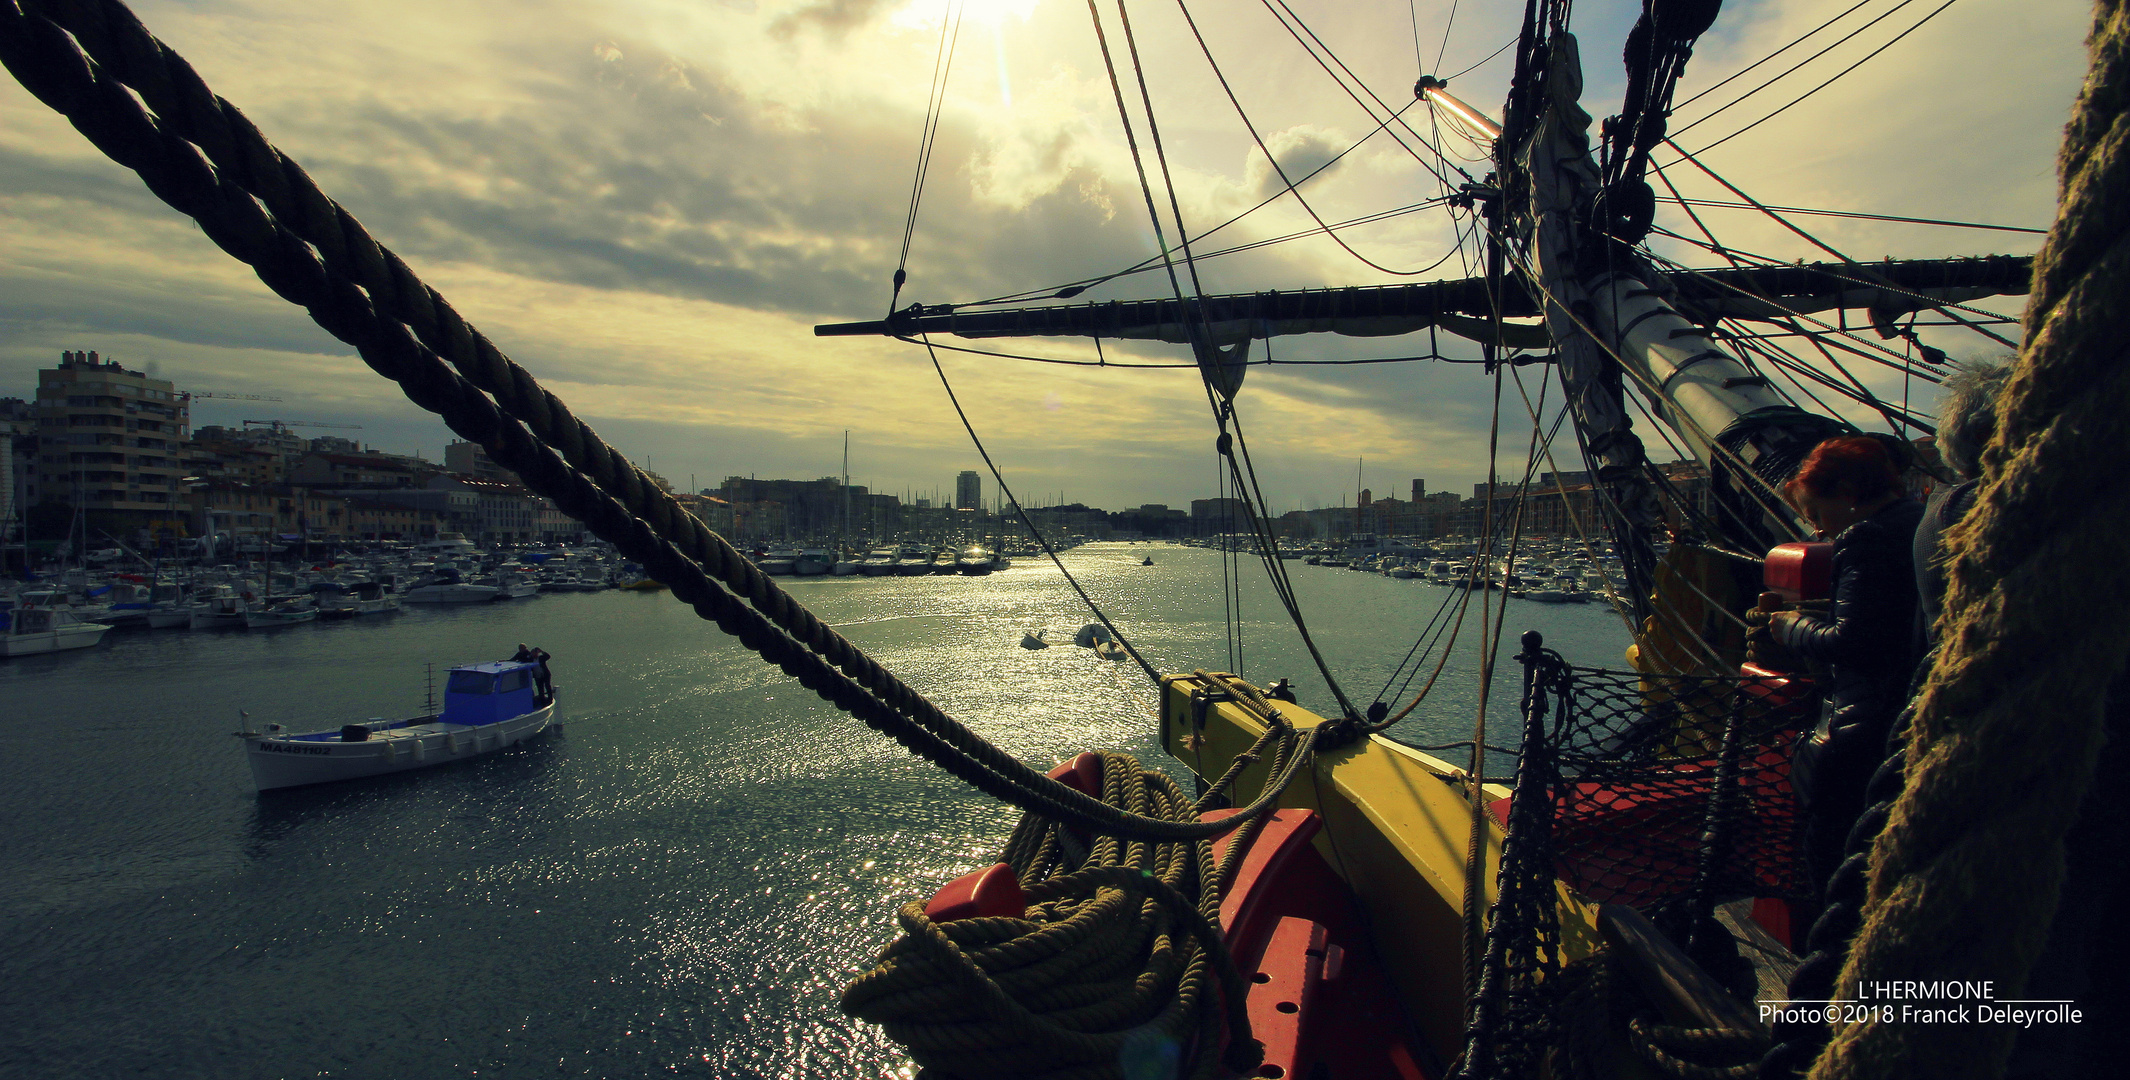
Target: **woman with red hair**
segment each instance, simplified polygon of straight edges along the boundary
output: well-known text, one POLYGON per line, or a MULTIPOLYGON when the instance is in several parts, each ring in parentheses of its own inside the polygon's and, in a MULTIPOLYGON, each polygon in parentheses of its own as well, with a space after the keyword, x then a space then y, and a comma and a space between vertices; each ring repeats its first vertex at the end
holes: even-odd
POLYGON ((1821 720, 1799 743, 1793 756, 1792 783, 1807 820, 1806 859, 1821 886, 1839 864, 1844 837, 1864 808, 1864 787, 1887 752, 1887 734, 1904 701, 1916 659, 1915 631, 1918 596, 1911 548, 1923 507, 1906 493, 1898 466, 1882 441, 1872 436, 1840 436, 1820 442, 1783 490, 1822 539, 1833 540, 1833 598, 1828 615, 1782 612, 1769 621, 1769 636, 1799 656, 1829 665, 1832 674, 1824 682, 1821 720))

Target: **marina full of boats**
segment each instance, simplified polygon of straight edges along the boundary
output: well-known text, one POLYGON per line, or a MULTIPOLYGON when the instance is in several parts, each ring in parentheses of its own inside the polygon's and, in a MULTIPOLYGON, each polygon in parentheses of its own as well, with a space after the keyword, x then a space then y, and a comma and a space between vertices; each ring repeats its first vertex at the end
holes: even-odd
MULTIPOLYGON (((389 615, 411 604, 482 604, 531 597, 541 593, 664 588, 606 545, 484 551, 457 533, 446 533, 420 544, 383 543, 312 558, 281 557, 238 564, 168 566, 141 560, 137 569, 71 567, 0 587, 0 658, 94 647, 110 630, 266 630, 312 622, 389 615)), ((752 549, 749 555, 768 575, 800 577, 987 575, 1037 551, 1016 545, 946 545, 907 542, 874 546, 825 545, 752 549)), ((1053 544, 1062 551, 1080 541, 1053 544)))
MULTIPOLYGON (((1369 573, 1456 589, 1487 589, 1503 591, 1512 597, 1543 603, 1611 602, 1615 597, 1614 583, 1623 581, 1624 567, 1604 542, 1562 542, 1547 538, 1529 538, 1515 545, 1498 542, 1483 553, 1478 541, 1456 536, 1424 540, 1357 534, 1343 541, 1280 546, 1277 553, 1282 560, 1297 560, 1312 566, 1369 573)), ((1184 545, 1222 548, 1243 553, 1253 550, 1248 535, 1181 540, 1184 545)))

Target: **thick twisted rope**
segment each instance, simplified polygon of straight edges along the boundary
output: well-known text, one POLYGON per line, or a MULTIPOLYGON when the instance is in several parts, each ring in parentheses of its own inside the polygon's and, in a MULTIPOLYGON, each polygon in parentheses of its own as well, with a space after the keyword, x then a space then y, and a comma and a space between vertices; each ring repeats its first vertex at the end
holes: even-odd
MULTIPOLYGON (((195 219, 216 245, 253 267, 263 282, 361 354, 365 362, 523 478, 529 486, 675 587, 675 595, 824 698, 995 798, 1096 831, 1168 840, 1213 836, 1243 822, 1178 822, 1131 816, 1042 775, 971 732, 826 626, 657 487, 455 315, 446 304, 259 135, 234 107, 213 96, 184 61, 150 36, 121 4, 92 0, 28 4, 55 9, 73 28, 26 10, 22 0, 0 0, 0 63, 111 158, 138 173, 156 196, 195 219), (141 99, 81 46, 91 42, 136 78, 141 99), (306 237, 267 208, 279 204, 310 224, 306 237), (191 130, 230 165, 221 169, 180 128, 191 130), (152 97, 190 120, 184 123, 142 107, 152 97), (445 349, 423 340, 416 326, 426 324, 445 349), (752 610, 710 579, 714 575, 748 600, 752 610), (442 361, 455 353, 458 374, 442 361)), ((1254 817, 1273 806, 1278 792, 1271 788, 1240 817, 1254 817)), ((1287 782, 1309 755, 1291 760, 1287 782)))
MULTIPOLYGON (((1803 953, 1787 984, 1788 998, 1799 1003, 1841 999, 1837 981, 1861 922, 1868 889, 1869 860, 1873 845, 1904 789, 1907 734, 1913 715, 1912 707, 1902 712, 1895 726, 1894 746, 1867 782, 1864 796, 1868 805, 1845 836, 1842 861, 1821 890, 1821 906, 1801 943, 1803 953)), ((1825 1022, 1786 1018, 1771 1025, 1775 1042, 1760 1061, 1760 1080, 1788 1080, 1806 1069, 1829 1040, 1833 1031, 1825 1022)))
MULTIPOLYGON (((841 1002, 846 1013, 880 1025, 924 1067, 959 1077, 1003 1076, 1112 1080, 1141 1075, 1211 1075, 1221 1066, 1246 1074, 1261 1060, 1262 1048, 1251 1036, 1243 982, 1216 926, 1223 882, 1238 862, 1248 837, 1238 837, 1217 865, 1209 841, 1150 844, 1097 836, 1084 852, 1060 823, 1031 814, 1021 818, 1003 854, 1025 886, 1028 905, 1021 915, 933 922, 916 901, 897 913, 904 933, 883 952, 874 968, 848 986, 841 1002), (1226 1032, 1227 1053, 1210 1053, 1226 1032)), ((1133 813, 1193 819, 1208 800, 1193 803, 1166 775, 1142 770, 1130 755, 1103 754, 1103 798, 1133 813)), ((1281 756, 1297 744, 1290 731, 1267 732, 1253 752, 1276 738, 1281 756)))
MULTIPOLYGON (((930 726, 951 731, 930 703, 813 614, 632 464, 453 309, 449 302, 316 186, 299 164, 273 147, 235 106, 213 93, 187 61, 151 35, 124 5, 113 0, 28 0, 23 6, 71 33, 102 75, 137 91, 167 132, 197 146, 222 178, 259 199, 279 227, 313 247, 327 267, 363 289, 381 317, 404 323, 424 345, 452 363, 471 384, 492 395, 502 413, 520 422, 621 505, 780 626, 906 716, 927 715, 930 726)), ((977 752, 973 744, 950 736, 967 751, 977 752)))
MULTIPOLYGON (((2120 599, 2130 588, 2130 566, 2121 559, 2120 528, 2130 515, 2122 417, 2130 416, 2130 10, 2122 0, 2100 0, 2091 37, 2091 67, 2068 124, 2060 160, 2060 217, 2036 259, 2021 357, 1998 408, 1997 435, 1983 453, 1983 483, 1975 509, 1947 535, 1949 585, 1941 628, 1944 645, 1918 700, 1907 762, 1907 788, 1874 845, 1863 925, 1838 984, 1869 980, 1990 980, 2001 997, 2019 992, 2043 944, 2064 879, 2063 838, 2090 786, 2102 736, 2103 690, 2130 654, 2130 622, 2122 618, 2120 599)), ((1865 1023, 1840 1026, 1810 1075, 1825 1078, 1881 1076, 1983 1077, 2001 1073, 2017 1032, 2010 1025, 1865 1023)))

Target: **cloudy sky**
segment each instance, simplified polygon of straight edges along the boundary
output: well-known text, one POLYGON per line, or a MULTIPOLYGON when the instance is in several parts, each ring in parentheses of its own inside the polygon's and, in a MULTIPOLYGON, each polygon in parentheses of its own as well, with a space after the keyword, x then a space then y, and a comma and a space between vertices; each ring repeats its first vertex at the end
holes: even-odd
MULTIPOLYGON (((247 0, 151 0, 133 5, 142 20, 472 321, 630 456, 675 480, 834 474, 849 431, 853 479, 890 493, 950 490, 955 471, 981 467, 922 350, 887 340, 813 337, 815 323, 878 318, 889 304, 944 9, 940 0, 516 0, 511 4, 389 0, 342 6, 247 0)), ((0 80, 0 396, 26 396, 63 349, 93 349, 193 390, 281 397, 282 402, 199 401, 195 424, 281 418, 361 426, 310 431, 437 458, 449 434, 12 81, 0 80)), ((2083 4, 1959 0, 1876 58, 1704 159, 1767 203, 2044 227, 2053 215, 2053 150, 2083 68, 2083 4)), ((1065 0, 967 0, 900 303, 962 302, 1089 277, 1134 264, 1156 249, 1086 5, 1065 0)), ((1178 503, 1213 494, 1213 425, 1190 370, 1092 370, 942 353, 972 419, 1025 502, 1178 503)), ((1408 365, 1253 368, 1239 403, 1275 510, 1350 500, 1357 458, 1379 496, 1424 476, 1433 491, 1485 478, 1491 383, 1470 365, 1408 365)), ((1185 222, 1199 232, 1270 196, 1279 184, 1173 5, 1129 8, 1185 222)), ((1282 165, 1297 176, 1366 137, 1376 126, 1262 4, 1200 2, 1191 11, 1248 118, 1282 165)), ((1414 5, 1288 0, 1291 10, 1380 98, 1402 106, 1419 71, 1458 73, 1512 39, 1521 4, 1419 0, 1414 5)), ((1205 263, 1210 291, 1462 277, 1455 219, 1431 210, 1342 233, 1377 267, 1426 274, 1392 277, 1318 237, 1205 263)), ((1943 0, 1866 0, 1832 30, 1677 111, 1672 130, 1696 149, 1776 109, 1909 28, 1943 0), (1884 21, 1688 132, 1688 124, 1878 15, 1884 21)), ((1439 194, 1433 151, 1377 133, 1303 189, 1327 221, 1403 207, 1439 194)), ((1681 103, 1854 4, 1852 0, 1732 0, 1686 69, 1681 103)), ((2033 251, 2037 237, 1814 217, 1820 235, 1858 259, 2033 251)), ((1592 114, 1614 112, 1620 91, 1619 43, 1640 4, 1590 0, 1576 5, 1592 114)), ((1787 259, 1817 254, 1753 214, 1709 209, 1704 217, 1733 247, 1787 259)), ((1278 340, 1275 356, 1330 359, 1426 352, 1426 341, 1311 337, 1278 340)), ((1288 197, 1204 242, 1227 247, 1309 227, 1305 212, 1288 197)), ((1452 91, 1497 115, 1512 59, 1506 53, 1453 80, 1452 91)), ((1144 274, 1094 289, 1083 300, 1163 295, 1166 279, 1144 274)), ((1092 357, 1086 343, 1054 339, 1002 344, 1055 358, 1092 357)), ((1729 197, 1682 166, 1669 172, 1689 196, 1729 197)), ((1174 360, 1176 349, 1111 347, 1109 359, 1174 360)), ((1135 98, 1113 3, 1103 19, 1135 98)), ((1968 335, 1939 341, 1959 356, 1986 344, 1968 335)), ((1887 372, 1875 389, 1898 399, 1902 380, 1887 372)))

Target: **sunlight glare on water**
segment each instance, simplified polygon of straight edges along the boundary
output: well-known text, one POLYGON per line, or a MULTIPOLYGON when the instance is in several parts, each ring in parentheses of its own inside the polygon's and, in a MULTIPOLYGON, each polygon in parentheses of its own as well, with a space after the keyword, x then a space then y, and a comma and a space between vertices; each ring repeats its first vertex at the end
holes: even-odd
MULTIPOLYGON (((550 594, 475 608, 412 608, 397 616, 260 631, 115 633, 94 650, 0 661, 0 782, 0 1011, 11 1017, 10 1071, 39 1077, 442 1076, 910 1075, 907 1058, 877 1031, 837 1011, 839 991, 895 933, 895 908, 992 859, 1017 817, 829 706, 661 593, 550 594), (506 656, 522 640, 552 652, 564 730, 487 758, 381 779, 257 796, 236 739, 239 712, 306 730, 420 710, 427 662, 443 667, 506 656)), ((1121 749, 1174 772, 1152 743, 1156 695, 1134 664, 1100 660, 1069 642, 1088 616, 1048 562, 1026 559, 991 577, 784 579, 800 600, 953 715, 1039 769, 1083 749, 1121 749), (1045 629, 1052 649, 1021 648, 1028 629, 1045 629)), ((1119 625, 1162 671, 1228 666, 1217 553, 1166 545, 1091 544, 1064 557, 1119 625)), ((1414 581, 1288 564, 1334 672, 1363 707, 1449 591, 1414 581)), ((1554 607, 1511 601, 1492 722, 1513 725, 1515 634, 1535 626, 1572 661, 1617 666, 1626 635, 1603 606, 1554 607)), ((1331 712, 1328 696, 1256 572, 1246 591, 1242 671, 1258 683, 1293 677, 1305 706, 1331 712)), ((1398 734, 1418 744, 1468 737, 1476 700, 1475 667, 1465 655, 1398 734)))

